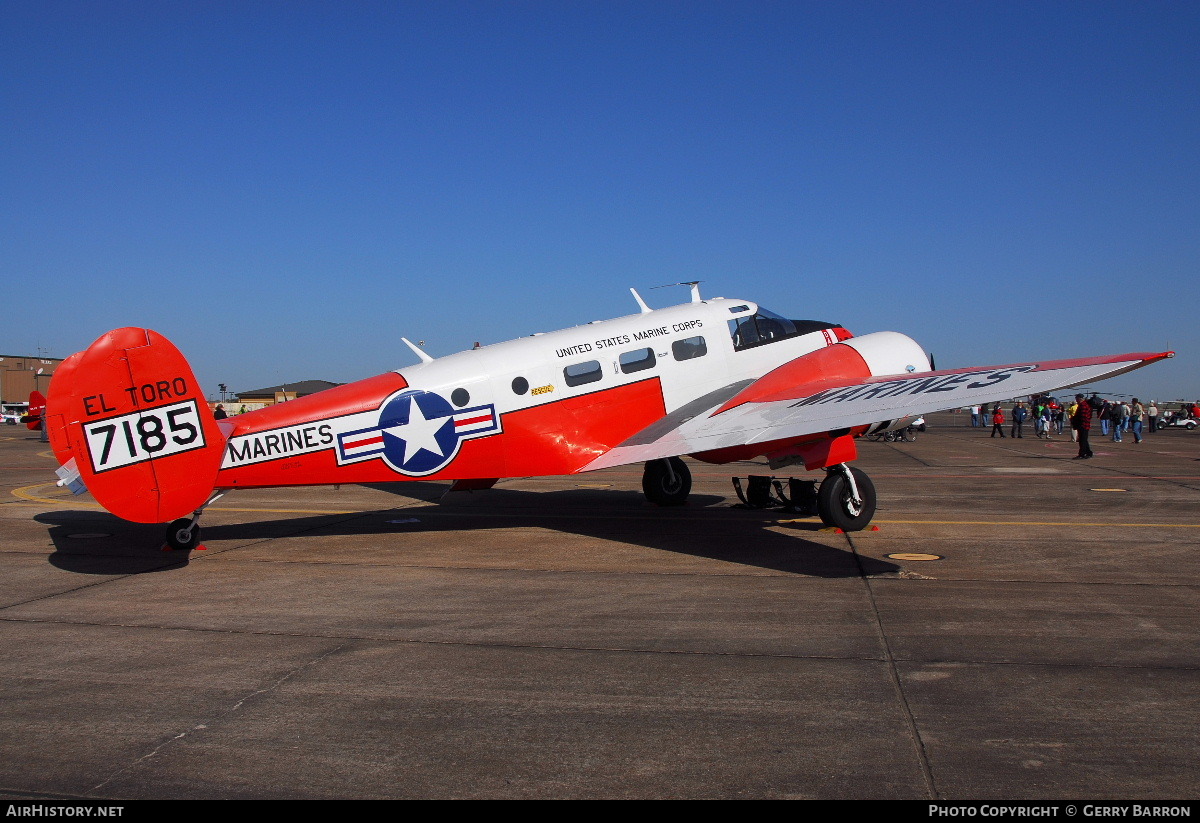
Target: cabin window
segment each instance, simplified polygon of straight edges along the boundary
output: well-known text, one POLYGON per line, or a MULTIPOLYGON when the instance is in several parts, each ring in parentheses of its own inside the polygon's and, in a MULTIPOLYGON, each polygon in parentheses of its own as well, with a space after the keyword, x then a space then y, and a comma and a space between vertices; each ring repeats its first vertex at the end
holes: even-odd
POLYGON ((570 365, 564 369, 564 379, 567 386, 572 387, 598 381, 602 378, 603 374, 599 361, 591 360, 570 365))
POLYGON ((707 348, 705 339, 702 335, 672 342, 672 352, 675 360, 682 361, 702 357, 707 354, 707 348))
POLYGON ((656 361, 654 353, 650 347, 622 353, 619 358, 620 370, 626 374, 654 367, 656 361))
POLYGON ((518 395, 523 395, 529 391, 529 384, 527 379, 519 376, 513 379, 512 384, 512 391, 518 395))
POLYGON ((451 401, 455 406, 462 407, 467 405, 470 401, 470 394, 465 388, 456 388, 451 395, 451 401))

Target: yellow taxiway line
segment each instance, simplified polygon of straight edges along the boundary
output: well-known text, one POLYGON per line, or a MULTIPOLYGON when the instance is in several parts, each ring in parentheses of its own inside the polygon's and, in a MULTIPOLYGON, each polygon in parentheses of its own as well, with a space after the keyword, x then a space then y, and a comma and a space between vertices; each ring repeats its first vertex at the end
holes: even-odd
MULTIPOLYGON (((949 520, 874 519, 873 524, 1006 526, 1035 527, 1040 526, 1106 528, 1122 527, 1133 528, 1200 528, 1200 523, 1123 523, 1101 522, 1043 521, 949 520)), ((231 507, 217 505, 210 507, 208 511, 224 511, 229 512, 334 515, 366 514, 372 511, 393 511, 396 507, 378 510, 315 510, 311 509, 231 507)), ((55 485, 51 483, 40 483, 13 489, 11 494, 30 503, 46 505, 60 505, 70 500, 64 496, 45 497, 35 494, 36 490, 55 485)), ((528 517, 528 513, 485 513, 456 511, 436 513, 445 515, 503 517, 528 517)), ((817 522, 815 518, 796 518, 776 521, 767 525, 777 525, 798 522, 817 522)), ((79 502, 71 505, 93 509, 104 510, 98 503, 79 502)), ((549 516, 566 518, 575 516, 564 514, 549 516)), ((542 519, 548 515, 535 515, 542 519)), ((638 519, 625 517, 621 519, 638 519)))
MULTIPOLYGON (((339 515, 346 514, 362 514, 363 510, 321 510, 266 508, 239 508, 220 506, 214 506, 207 510, 214 511, 276 513, 317 514, 339 515)), ((47 497, 39 496, 33 491, 49 486, 57 486, 52 483, 40 483, 13 489, 11 493, 20 499, 39 504, 60 505, 69 501, 69 497, 64 496, 54 497, 47 497)), ((91 509, 104 510, 99 504, 90 502, 78 502, 71 505, 91 509)))
POLYGON ((1200 528, 1200 524, 1156 523, 1121 523, 1099 522, 1043 521, 992 521, 974 520, 968 521, 952 520, 904 520, 874 519, 871 523, 884 524, 920 524, 943 525, 980 525, 1003 526, 1061 526, 1109 528, 1114 527, 1159 528, 1200 528))

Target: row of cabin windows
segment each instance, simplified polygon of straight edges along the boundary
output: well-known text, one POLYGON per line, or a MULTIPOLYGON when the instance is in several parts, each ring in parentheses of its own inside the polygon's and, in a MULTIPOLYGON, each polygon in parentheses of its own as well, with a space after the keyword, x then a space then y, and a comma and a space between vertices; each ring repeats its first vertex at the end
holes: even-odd
MULTIPOLYGON (((822 330, 838 328, 838 324, 807 320, 790 320, 760 307, 754 315, 730 320, 729 325, 735 351, 742 351, 781 340, 822 330)), ((569 365, 564 370, 564 379, 568 388, 602 380, 603 370, 599 361, 591 360, 569 365)), ((654 367, 657 361, 651 347, 622 353, 619 358, 619 367, 622 373, 631 373, 654 367)), ((707 345, 703 335, 672 342, 672 353, 675 360, 680 361, 702 357, 707 354, 707 345)), ((527 382, 518 377, 513 384, 514 393, 521 394, 528 390, 527 382)), ((730 308, 731 313, 737 314, 749 311, 748 304, 730 308)))
MULTIPOLYGON (((569 388, 597 381, 603 378, 603 370, 599 361, 591 360, 569 365, 564 370, 564 381, 569 388)), ((627 374, 652 368, 656 365, 656 357, 651 347, 621 353, 617 362, 621 372, 627 374)), ((672 342, 672 354, 675 360, 682 361, 701 357, 707 354, 707 346, 703 335, 672 342)))

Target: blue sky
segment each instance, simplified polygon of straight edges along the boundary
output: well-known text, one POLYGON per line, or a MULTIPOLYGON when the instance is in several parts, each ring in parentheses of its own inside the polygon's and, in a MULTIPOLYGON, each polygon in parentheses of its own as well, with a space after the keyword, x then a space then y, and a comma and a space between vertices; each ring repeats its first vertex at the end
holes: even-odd
POLYGON ((112 327, 143 324, 166 334, 187 354, 206 389, 245 389, 305 379, 353 380, 416 362, 398 338, 423 339, 432 355, 633 312, 632 285, 655 307, 687 299, 685 290, 648 291, 658 284, 700 279, 705 295, 750 298, 786 316, 840 321, 858 334, 892 328, 932 349, 941 367, 1174 348, 1176 359, 1104 384, 1107 389, 1165 398, 1200 396, 1197 270, 1200 258, 1200 3, 620 2, 70 2, 10 0, 0 5, 0 259, 3 353, 68 355, 112 327))

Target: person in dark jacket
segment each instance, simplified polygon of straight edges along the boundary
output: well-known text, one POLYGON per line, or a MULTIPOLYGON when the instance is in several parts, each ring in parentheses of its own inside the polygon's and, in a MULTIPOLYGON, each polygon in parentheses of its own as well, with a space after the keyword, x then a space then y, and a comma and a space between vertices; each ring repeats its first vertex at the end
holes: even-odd
POLYGON ((1010 435, 1015 438, 1023 438, 1023 425, 1027 416, 1027 412, 1023 402, 1017 402, 1012 411, 1012 422, 1010 435))
POLYGON ((1078 432, 1079 453, 1075 459, 1088 459, 1094 456, 1088 441, 1089 434, 1092 423, 1092 406, 1087 402, 1082 394, 1076 394, 1077 407, 1076 412, 1071 419, 1071 427, 1078 432))

